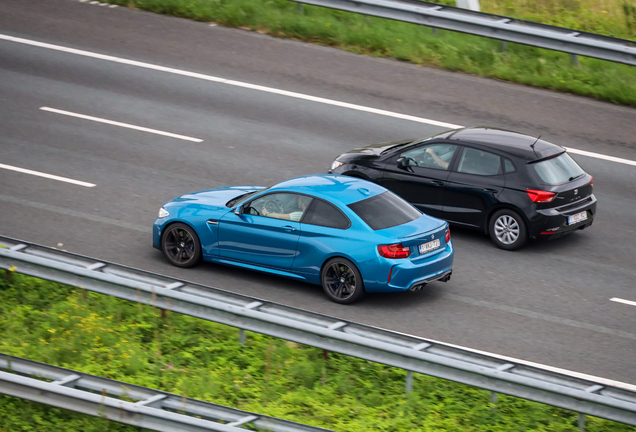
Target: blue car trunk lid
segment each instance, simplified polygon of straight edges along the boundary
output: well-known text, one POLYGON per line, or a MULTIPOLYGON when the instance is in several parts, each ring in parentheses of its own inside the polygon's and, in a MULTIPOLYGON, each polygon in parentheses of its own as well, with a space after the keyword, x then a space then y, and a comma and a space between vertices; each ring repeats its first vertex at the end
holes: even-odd
POLYGON ((405 224, 381 230, 382 234, 395 240, 402 243, 403 246, 411 248, 411 260, 420 256, 418 249, 419 245, 427 243, 436 239, 440 239, 440 247, 435 250, 441 250, 445 244, 445 237, 448 225, 447 223, 439 219, 434 218, 426 215, 405 224))

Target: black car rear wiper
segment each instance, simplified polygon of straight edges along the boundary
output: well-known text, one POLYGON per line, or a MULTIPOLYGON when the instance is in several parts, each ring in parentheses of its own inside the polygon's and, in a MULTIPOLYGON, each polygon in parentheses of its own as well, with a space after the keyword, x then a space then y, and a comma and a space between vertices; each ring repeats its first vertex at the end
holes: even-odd
POLYGON ((579 178, 585 174, 586 173, 581 173, 581 174, 569 178, 569 181, 572 181, 578 178, 579 178))

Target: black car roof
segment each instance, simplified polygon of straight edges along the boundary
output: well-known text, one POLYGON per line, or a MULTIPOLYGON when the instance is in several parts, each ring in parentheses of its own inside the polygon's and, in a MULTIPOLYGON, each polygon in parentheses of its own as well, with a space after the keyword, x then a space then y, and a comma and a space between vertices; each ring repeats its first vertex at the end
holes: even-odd
POLYGON ((483 146, 502 151, 531 161, 548 157, 564 152, 564 148, 546 141, 527 135, 511 131, 501 129, 481 127, 474 127, 470 128, 465 128, 454 131, 443 137, 449 140, 454 140, 479 144, 483 146))

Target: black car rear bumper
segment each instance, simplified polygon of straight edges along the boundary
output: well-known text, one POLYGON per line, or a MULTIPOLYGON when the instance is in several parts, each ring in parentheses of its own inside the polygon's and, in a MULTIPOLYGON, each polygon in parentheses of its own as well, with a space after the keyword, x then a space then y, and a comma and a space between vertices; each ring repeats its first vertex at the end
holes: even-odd
POLYGON ((578 230, 584 229, 592 225, 596 214, 597 200, 593 194, 579 202, 578 205, 571 205, 561 208, 554 208, 542 210, 537 210, 537 217, 531 226, 528 233, 530 237, 552 239, 558 238, 578 230), (571 224, 568 223, 568 217, 582 212, 586 212, 587 219, 571 224))

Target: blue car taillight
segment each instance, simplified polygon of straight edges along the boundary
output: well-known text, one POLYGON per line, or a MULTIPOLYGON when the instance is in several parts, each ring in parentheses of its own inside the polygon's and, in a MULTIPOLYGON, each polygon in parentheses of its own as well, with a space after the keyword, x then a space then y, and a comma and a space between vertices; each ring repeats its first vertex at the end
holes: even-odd
POLYGON ((382 257, 394 259, 401 259, 410 257, 411 252, 409 247, 404 247, 401 242, 396 244, 386 245, 381 245, 377 247, 379 253, 382 257))

